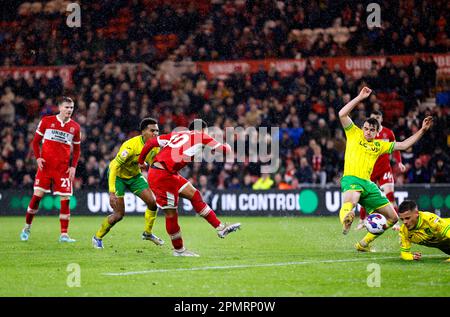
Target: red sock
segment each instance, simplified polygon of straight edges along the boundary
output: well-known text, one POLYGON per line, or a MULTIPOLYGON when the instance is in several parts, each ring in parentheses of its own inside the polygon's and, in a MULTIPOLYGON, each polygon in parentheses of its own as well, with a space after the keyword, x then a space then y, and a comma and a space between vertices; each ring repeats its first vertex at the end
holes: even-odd
POLYGON ((166 230, 170 237, 173 245, 174 249, 178 250, 183 248, 183 242, 180 228, 178 224, 178 215, 179 214, 175 213, 176 214, 170 217, 166 215, 166 230))
POLYGON ((394 192, 391 192, 386 194, 387 199, 390 201, 394 208, 398 215, 398 208, 396 204, 394 196, 394 192))
POLYGON ((361 206, 360 208, 359 215, 360 219, 363 220, 365 219, 367 215, 366 212, 365 208, 361 206))
POLYGON ((197 214, 198 214, 204 218, 209 223, 215 228, 219 226, 221 222, 220 221, 217 217, 215 213, 203 200, 199 191, 197 189, 191 200, 192 205, 197 214))
POLYGON ((60 218, 61 234, 66 233, 67 233, 69 224, 70 216, 70 209, 69 207, 70 199, 65 199, 67 200, 61 200, 60 218))
POLYGON ((38 210, 40 201, 43 198, 35 195, 33 195, 29 204, 28 207, 26 214, 26 224, 31 225, 34 217, 38 210))

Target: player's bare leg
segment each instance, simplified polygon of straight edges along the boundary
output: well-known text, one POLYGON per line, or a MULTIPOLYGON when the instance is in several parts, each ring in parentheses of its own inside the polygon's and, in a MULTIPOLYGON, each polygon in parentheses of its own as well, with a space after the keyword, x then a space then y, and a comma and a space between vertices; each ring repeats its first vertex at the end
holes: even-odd
POLYGON ((217 217, 214 211, 204 202, 202 197, 199 191, 190 183, 186 183, 185 187, 183 189, 180 193, 180 197, 186 198, 190 200, 194 209, 198 215, 202 216, 207 222, 217 230, 217 233, 220 238, 224 238, 230 233, 236 231, 240 229, 241 223, 230 224, 222 223, 217 217))
POLYGON ((145 214, 145 222, 144 231, 142 235, 142 239, 151 241, 155 244, 160 246, 164 244, 164 240, 163 240, 152 233, 153 227, 156 220, 157 214, 157 210, 156 201, 152 191, 149 189, 144 189, 138 196, 146 203, 147 207, 145 214))
POLYGON ((178 214, 176 209, 167 208, 164 209, 166 222, 166 230, 169 235, 174 249, 173 254, 175 256, 199 257, 199 255, 193 252, 188 250, 184 247, 181 233, 181 229, 178 223, 178 214))
MULTIPOLYGON (((394 224, 398 222, 398 216, 396 212, 391 204, 389 204, 385 206, 374 211, 377 213, 379 213, 385 216, 387 221, 387 229, 391 228, 394 224)), ((371 252, 370 243, 374 241, 377 238, 382 235, 382 233, 377 235, 368 232, 362 240, 356 243, 355 247, 358 251, 365 252, 371 252)))
POLYGON ((70 196, 65 196, 61 195, 60 198, 61 207, 60 214, 60 218, 61 234, 59 240, 60 242, 69 243, 76 242, 76 240, 70 238, 68 234, 68 229, 70 218, 70 206, 69 208, 70 200, 70 196))
POLYGON ((350 229, 354 219, 355 215, 355 208, 360 198, 361 194, 359 191, 349 190, 343 193, 343 203, 339 213, 340 221, 343 226, 343 233, 344 235, 348 233, 350 229))
POLYGON ((36 189, 35 189, 33 193, 33 196, 28 206, 26 214, 26 222, 24 227, 21 232, 20 237, 21 241, 28 241, 31 232, 31 228, 32 222, 36 213, 38 212, 39 204, 41 200, 44 195, 44 191, 36 189))
POLYGON ((359 211, 359 217, 360 219, 358 224, 355 230, 362 230, 364 227, 364 223, 367 217, 367 214, 365 208, 362 206, 360 206, 359 211))
POLYGON ((93 246, 98 249, 102 249, 103 247, 102 239, 110 230, 116 223, 122 220, 125 214, 125 210, 124 199, 123 197, 117 197, 114 193, 110 193, 110 204, 113 209, 113 213, 105 218, 101 226, 93 237, 92 240, 93 246))
MULTIPOLYGON (((392 183, 385 183, 381 188, 390 202, 391 202, 392 206, 396 212, 397 214, 397 209, 398 209, 397 205, 395 201, 394 194, 394 184, 392 183)), ((399 231, 400 229, 400 223, 398 222, 391 228, 395 231, 399 231)))

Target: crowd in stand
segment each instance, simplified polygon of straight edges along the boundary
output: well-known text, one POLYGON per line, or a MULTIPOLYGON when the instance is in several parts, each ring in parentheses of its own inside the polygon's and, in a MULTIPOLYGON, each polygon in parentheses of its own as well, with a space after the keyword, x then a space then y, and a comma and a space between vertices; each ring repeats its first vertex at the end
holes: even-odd
POLYGON ((366 21, 368 16, 367 5, 373 1, 279 1, 263 0, 261 1, 229 1, 221 2, 212 8, 211 17, 206 23, 187 39, 182 49, 176 52, 179 59, 208 60, 255 59, 270 58, 296 58, 312 56, 381 55, 398 54, 412 54, 416 52, 447 52, 450 47, 450 34, 448 1, 384 1, 380 4, 381 28, 368 28, 366 21), (349 36, 342 41, 324 31, 328 28, 348 28, 349 36), (303 29, 323 29, 319 36, 301 36, 303 29), (229 30, 221 33, 220 30, 229 30))
POLYGON ((450 32, 448 2, 431 0, 419 1, 410 0, 394 1, 381 1, 380 6, 381 27, 368 28, 366 21, 368 16, 367 5, 373 1, 334 1, 324 0, 300 1, 286 0, 224 1, 220 0, 212 1, 207 14, 200 14, 197 1, 163 1, 158 5, 147 0, 117 1, 105 0, 82 4, 82 23, 80 28, 67 27, 65 7, 56 12, 37 2, 28 5, 10 4, 1 10, 5 13, 0 19, 16 22, 0 28, 0 65, 8 66, 21 65, 51 65, 74 64, 82 60, 101 60, 105 63, 129 61, 134 62, 144 62, 154 67, 166 57, 168 52, 159 50, 156 35, 173 34, 178 44, 184 43, 175 52, 178 59, 215 60, 277 58, 294 58, 314 56, 378 55, 448 52, 450 45, 450 32), (315 37, 298 35, 303 29, 351 28, 351 33, 343 42, 324 32, 315 37))
MULTIPOLYGON (((158 118, 162 133, 167 133, 176 127, 187 126, 192 117, 200 117, 211 125, 224 129, 228 127, 279 127, 280 160, 281 165, 276 173, 261 175, 261 163, 195 163, 182 173, 194 182, 221 189, 259 187, 261 182, 266 186, 287 189, 309 184, 337 184, 342 173, 345 137, 337 116, 338 109, 355 95, 363 85, 374 86, 372 69, 367 75, 357 80, 337 71, 329 70, 326 64, 315 70, 308 66, 304 72, 293 72, 283 78, 275 69, 248 74, 237 71, 227 79, 207 80, 205 75, 194 68, 181 76, 180 80, 171 83, 151 76, 130 76, 124 71, 116 76, 94 68, 86 72, 81 62, 73 74, 76 84, 72 95, 76 104, 74 118, 82 127, 82 153, 79 163, 75 188, 107 188, 106 171, 109 162, 117 152, 122 142, 138 133, 137 129, 141 119, 150 116, 158 118), (264 179, 256 184, 259 177, 264 179)), ((44 76, 39 79, 0 77, 0 119, 1 125, 0 184, 2 188, 31 186, 36 167, 29 145, 41 116, 57 112, 56 99, 64 93, 60 77, 48 79, 44 76)), ((429 88, 425 77, 415 82, 415 68, 432 67, 419 59, 416 66, 396 67, 392 65, 378 65, 377 77, 386 72, 398 77, 398 86, 390 86, 390 90, 405 101, 405 114, 384 124, 393 129, 398 139, 403 140, 420 128, 422 117, 430 114, 434 116, 434 126, 427 136, 411 149, 401 154, 408 169, 403 175, 395 169, 397 183, 450 182, 448 168, 450 161, 447 155, 448 115, 445 106, 439 105, 431 109, 422 109, 417 104, 418 89, 426 94, 429 88)), ((372 110, 382 110, 382 103, 375 94, 365 103, 359 105, 352 116, 359 126, 372 110)))
MULTIPOLYGON (((123 141, 138 134, 138 126, 141 119, 150 116, 158 119, 163 134, 179 126, 187 126, 191 119, 198 117, 219 128, 236 127, 279 127, 280 157, 281 166, 273 174, 261 173, 261 163, 248 161, 244 163, 195 163, 183 171, 183 175, 201 188, 235 189, 244 188, 263 189, 268 188, 295 189, 308 184, 338 184, 343 168, 345 137, 337 116, 339 109, 355 95, 363 85, 391 94, 402 100, 405 106, 402 114, 385 122, 386 126, 393 129, 398 139, 403 140, 420 128, 422 119, 427 115, 434 115, 434 125, 428 135, 401 156, 408 170, 401 174, 394 165, 397 183, 450 183, 447 137, 450 133, 448 104, 429 108, 420 107, 418 101, 430 96, 436 81, 436 65, 431 58, 417 58, 409 65, 393 65, 388 59, 385 65, 373 63, 371 69, 360 79, 353 78, 336 69, 330 69, 325 62, 316 70, 308 63, 304 71, 294 70, 284 77, 273 68, 250 74, 238 70, 226 79, 208 79, 194 67, 172 82, 161 76, 102 70, 103 64, 113 62, 143 62, 153 66, 163 57, 157 55, 150 37, 163 31, 178 32, 180 23, 187 26, 178 35, 184 44, 175 52, 181 60, 189 56, 196 60, 279 57, 292 57, 314 55, 328 56, 334 54, 333 45, 307 51, 289 44, 288 31, 300 27, 328 27, 339 17, 343 26, 359 26, 349 41, 350 50, 343 48, 342 54, 409 53, 419 51, 424 37, 428 52, 439 51, 448 46, 445 1, 424 1, 426 5, 411 7, 413 1, 383 2, 383 22, 387 26, 379 30, 367 30, 361 25, 363 6, 336 6, 333 1, 245 1, 245 9, 239 8, 239 1, 214 1, 207 20, 202 21, 191 7, 176 10, 169 6, 163 6, 149 14, 139 1, 132 1, 129 7, 121 2, 105 1, 89 5, 81 30, 76 32, 63 26, 60 15, 27 15, 14 30, 0 30, 0 65, 77 65, 73 75, 74 88, 66 90, 60 77, 14 77, 0 75, 0 188, 31 188, 36 170, 35 160, 29 146, 40 118, 57 112, 56 101, 59 96, 68 95, 75 100, 74 118, 82 127, 81 155, 74 187, 107 190, 107 166, 123 141), (124 10, 132 17, 130 27, 122 37, 105 37, 96 30, 107 25, 109 20, 119 10, 124 10), (225 33, 223 23, 229 23, 225 33)), ((383 102, 375 93, 351 114, 359 126, 372 110, 383 110, 383 102)))
POLYGON ((9 14, 0 17, 6 20, 4 26, 0 27, 0 66, 10 66, 60 65, 77 64, 83 59, 89 64, 100 61, 104 64, 118 62, 144 62, 153 68, 166 57, 164 53, 159 51, 155 42, 155 36, 163 34, 175 34, 177 41, 184 41, 188 33, 193 31, 201 20, 193 4, 186 7, 162 4, 156 7, 152 6, 148 1, 120 1, 105 0, 101 1, 85 2, 81 5, 81 27, 70 27, 65 23, 68 13, 65 9, 66 3, 62 4, 61 12, 47 12, 42 4, 39 9, 32 9, 35 3, 24 9, 23 5, 15 10, 10 9, 15 5, 9 3, 4 12, 9 14))

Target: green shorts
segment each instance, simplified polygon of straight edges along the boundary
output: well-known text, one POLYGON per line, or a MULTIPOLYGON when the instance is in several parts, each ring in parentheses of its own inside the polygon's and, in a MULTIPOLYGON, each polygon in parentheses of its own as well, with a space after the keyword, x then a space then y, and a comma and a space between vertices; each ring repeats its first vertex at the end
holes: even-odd
POLYGON ((376 210, 390 204, 389 200, 386 197, 376 185, 376 184, 371 181, 362 179, 358 177, 352 176, 344 176, 341 180, 341 191, 345 192, 349 190, 360 191, 361 193, 359 204, 366 208, 367 213, 371 213, 376 210))
POLYGON ((138 196, 140 195, 142 191, 149 188, 148 184, 145 178, 142 174, 140 174, 136 176, 129 179, 125 179, 118 177, 116 177, 116 191, 115 193, 117 197, 123 197, 127 188, 130 191, 134 194, 138 196))

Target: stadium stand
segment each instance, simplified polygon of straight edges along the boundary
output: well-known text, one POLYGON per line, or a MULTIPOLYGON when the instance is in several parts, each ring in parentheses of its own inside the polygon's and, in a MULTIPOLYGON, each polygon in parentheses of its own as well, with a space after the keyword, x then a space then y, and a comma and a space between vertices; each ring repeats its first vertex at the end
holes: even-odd
MULTIPOLYGON (((370 30, 365 27, 362 1, 345 1, 339 5, 334 1, 150 1, 101 1, 83 5, 83 26, 76 32, 64 25, 66 13, 61 1, 39 2, 16 4, 15 11, 0 21, 0 96, 0 188, 18 187, 31 188, 36 167, 29 144, 41 116, 54 113, 57 97, 65 94, 74 98, 76 105, 74 117, 82 126, 82 147, 75 188, 107 188, 106 173, 108 164, 123 140, 135 135, 140 119, 146 116, 159 118, 162 132, 168 132, 177 126, 186 126, 192 118, 199 117, 220 128, 237 126, 280 127, 281 166, 278 172, 271 176, 277 188, 299 188, 303 183, 336 184, 342 170, 345 139, 337 117, 338 109, 365 84, 377 92, 361 107, 355 122, 361 122, 372 109, 384 111, 386 126, 393 129, 398 139, 402 140, 413 133, 426 115, 434 115, 435 123, 430 137, 402 155, 408 170, 403 174, 394 168, 397 183, 420 182, 414 176, 418 169, 425 169, 430 182, 450 182, 448 149, 449 121, 449 83, 447 78, 438 76, 436 63, 429 53, 447 52, 449 47, 449 32, 448 17, 444 16, 446 1, 426 1, 418 8, 411 7, 412 1, 382 2, 389 16, 383 17, 385 26, 379 30, 370 30), (394 64, 388 58, 383 65, 376 63, 359 78, 321 64, 318 68, 307 64, 304 72, 293 69, 287 73, 262 69, 253 73, 238 69, 226 78, 210 78, 197 67, 186 68, 179 76, 170 77, 157 67, 164 61, 208 61, 277 58, 300 58, 354 55, 366 55, 370 52, 401 54, 427 53, 418 55, 408 65, 394 64), (70 79, 58 72, 37 76, 34 72, 13 74, 2 70, 22 66, 56 66, 71 65, 70 79), (442 159, 444 167, 435 159, 436 155, 442 159)), ((260 163, 232 164, 196 164, 182 171, 193 183, 218 188, 250 188, 260 177, 260 163)))

